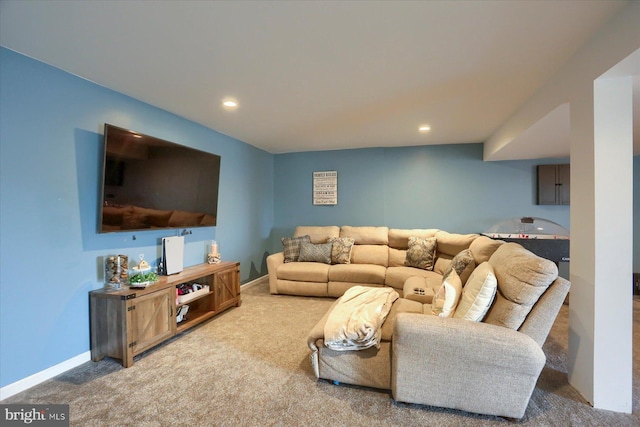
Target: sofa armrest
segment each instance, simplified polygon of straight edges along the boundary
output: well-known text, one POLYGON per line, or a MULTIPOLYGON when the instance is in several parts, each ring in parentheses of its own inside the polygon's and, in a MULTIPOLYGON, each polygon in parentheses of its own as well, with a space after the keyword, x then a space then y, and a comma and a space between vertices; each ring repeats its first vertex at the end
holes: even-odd
POLYGON ((269 255, 267 258, 267 266, 269 278, 270 294, 277 294, 277 267, 284 263, 284 252, 279 252, 269 255))
POLYGON ((400 313, 397 317, 393 335, 392 366, 392 393, 395 400, 463 410, 472 412, 516 418, 523 416, 540 373, 546 361, 543 351, 533 339, 522 333, 503 327, 458 319, 411 313, 400 313))

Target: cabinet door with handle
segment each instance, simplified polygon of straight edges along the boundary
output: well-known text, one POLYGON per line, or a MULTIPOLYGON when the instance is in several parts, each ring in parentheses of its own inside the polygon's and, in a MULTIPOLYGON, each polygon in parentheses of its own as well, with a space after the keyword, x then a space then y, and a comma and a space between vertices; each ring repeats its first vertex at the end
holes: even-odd
POLYGON ((239 285, 239 267, 236 266, 216 273, 214 281, 215 297, 215 308, 216 312, 223 310, 234 305, 239 305, 240 292, 239 285))
POLYGON ((538 185, 537 192, 537 204, 542 205, 570 205, 570 164, 553 164, 551 165, 537 165, 537 181, 538 185))
POLYGON ((174 308, 175 306, 175 289, 172 287, 138 297, 127 301, 127 314, 128 320, 127 324, 130 329, 127 334, 130 341, 127 345, 130 349, 129 354, 135 355, 157 344, 174 335, 176 327, 174 308))
POLYGON ((565 205, 570 205, 570 167, 567 163, 562 165, 558 165, 557 173, 558 191, 558 204, 565 205))

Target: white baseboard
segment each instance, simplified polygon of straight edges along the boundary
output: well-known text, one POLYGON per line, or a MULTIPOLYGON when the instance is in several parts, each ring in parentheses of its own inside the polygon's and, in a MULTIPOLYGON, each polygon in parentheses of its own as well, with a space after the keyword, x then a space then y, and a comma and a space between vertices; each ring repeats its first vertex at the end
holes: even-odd
MULTIPOLYGON (((90 350, 68 360, 25 378, 8 385, 4 387, 0 388, 0 401, 5 399, 30 388, 84 363, 91 360, 90 355, 90 350)), ((268 274, 241 285, 241 289, 247 289, 251 287, 256 286, 268 281, 268 274)))
POLYGON ((42 371, 20 380, 1 388, 0 389, 0 401, 5 399, 30 388, 56 376, 64 372, 91 360, 90 351, 81 354, 42 371))
POLYGON ((242 285, 241 286, 241 290, 243 289, 247 289, 251 287, 259 285, 265 282, 268 282, 268 275, 265 275, 253 280, 242 285))

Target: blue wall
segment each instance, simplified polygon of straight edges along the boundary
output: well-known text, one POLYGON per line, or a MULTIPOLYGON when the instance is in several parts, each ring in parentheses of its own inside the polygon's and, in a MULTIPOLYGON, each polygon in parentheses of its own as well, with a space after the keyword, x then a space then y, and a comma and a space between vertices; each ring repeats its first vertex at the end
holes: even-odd
POLYGON ((89 351, 88 291, 102 287, 102 256, 121 253, 136 259, 141 252, 149 261, 159 257, 159 238, 178 234, 175 230, 96 234, 103 126, 106 122, 218 154, 222 156, 218 227, 192 228, 193 234, 186 236, 185 266, 205 262, 205 241, 216 238, 224 259, 241 261, 241 281, 245 282, 266 274, 265 257, 270 248, 270 234, 273 222, 273 155, 167 112, 3 48, 0 52, 0 304, 0 386, 4 386, 89 351))
MULTIPOLYGON (((434 227, 461 233, 481 232, 500 220, 528 215, 548 218, 569 229, 569 207, 535 205, 535 164, 564 162, 568 160, 482 162, 482 144, 344 150, 273 155, 189 121, 5 49, 0 52, 0 388, 89 351, 88 291, 102 287, 102 256, 121 252, 135 258, 141 252, 151 261, 159 256, 159 238, 177 233, 151 231, 97 235, 96 230, 103 124, 107 122, 222 155, 218 227, 192 228, 193 234, 186 237, 185 266, 203 262, 206 240, 217 239, 224 259, 241 261, 241 281, 246 282, 266 274, 265 257, 282 249, 278 238, 292 234, 296 225, 383 225, 406 228, 434 227), (312 206, 312 172, 324 170, 338 170, 338 206, 312 206)), ((640 247, 640 227, 634 226, 634 271, 640 271, 636 248, 640 247)), ((640 184, 634 186, 634 213, 640 211, 640 184)), ((634 176, 637 182, 640 158, 634 158, 634 176)))
POLYGON ((275 206, 274 247, 278 247, 279 237, 291 235, 296 225, 383 225, 400 228, 437 228, 460 233, 480 233, 499 221, 516 217, 531 216, 549 219, 569 229, 569 206, 536 206, 536 165, 543 163, 561 163, 569 160, 483 162, 482 157, 482 144, 452 145, 365 149, 285 154, 275 156, 275 206), (326 170, 338 170, 338 204, 334 206, 313 206, 312 201, 312 172, 326 170))

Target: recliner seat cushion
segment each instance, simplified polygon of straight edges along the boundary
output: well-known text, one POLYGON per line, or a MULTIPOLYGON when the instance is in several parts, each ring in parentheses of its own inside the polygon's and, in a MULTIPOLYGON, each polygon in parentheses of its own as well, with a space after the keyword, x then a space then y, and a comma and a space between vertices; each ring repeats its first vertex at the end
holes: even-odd
POLYGON ((293 281, 314 282, 328 282, 328 275, 330 266, 331 265, 313 262, 292 262, 288 263, 284 263, 278 267, 277 274, 278 279, 281 279, 293 281))
POLYGON ((349 282, 360 283, 384 284, 386 273, 386 268, 378 265, 358 264, 339 264, 337 265, 333 265, 329 270, 329 281, 349 282))
POLYGON ((436 288, 440 286, 443 276, 432 271, 419 269, 418 268, 402 266, 404 267, 388 267, 386 273, 385 285, 392 287, 398 290, 403 290, 406 280, 413 276, 425 277, 430 287, 436 286, 436 288))

